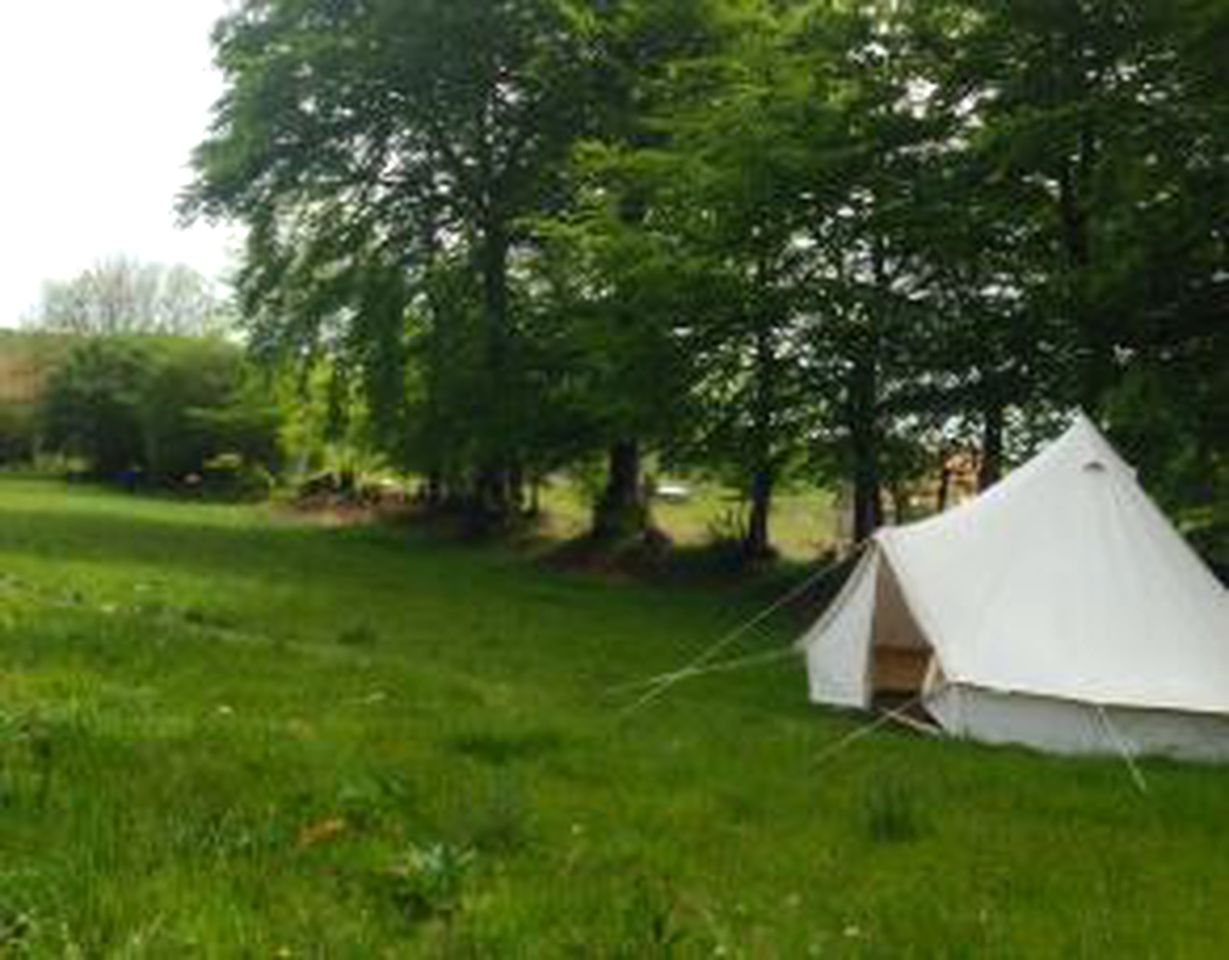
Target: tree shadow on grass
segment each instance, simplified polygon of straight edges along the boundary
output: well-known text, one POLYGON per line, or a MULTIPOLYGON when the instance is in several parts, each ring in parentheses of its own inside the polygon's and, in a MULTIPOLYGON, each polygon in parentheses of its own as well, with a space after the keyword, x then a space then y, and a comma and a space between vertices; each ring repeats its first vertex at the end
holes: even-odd
MULTIPOLYGON (((587 687, 594 682, 592 663, 600 660, 610 683, 685 664, 703 644, 775 597, 777 585, 750 585, 735 598, 725 589, 714 599, 713 591, 682 588, 663 605, 664 590, 636 583, 617 590, 571 589, 576 576, 545 570, 504 550, 436 541, 427 534, 382 527, 329 529, 297 523, 241 525, 221 518, 215 525, 197 506, 152 501, 136 500, 130 512, 124 497, 89 491, 78 504, 66 491, 36 490, 26 504, 21 491, 9 498, 0 486, 0 568, 6 555, 43 562, 52 574, 57 563, 98 565, 136 583, 171 578, 195 580, 225 604, 228 583, 285 584, 302 591, 319 611, 334 596, 339 604, 357 604, 371 616, 389 615, 399 622, 439 631, 459 617, 468 636, 482 635, 499 672, 511 664, 531 675, 578 678, 587 687), (527 643, 538 646, 540 657, 528 657, 527 643)), ((723 692, 700 694, 732 699, 731 705, 762 709, 776 702, 776 685, 740 676, 681 684, 690 700, 698 685, 718 685, 723 692)), ((472 743, 470 752, 493 762, 516 759, 518 746, 472 743)), ((779 706, 792 714, 796 697, 783 695, 779 706)), ((270 602, 289 602, 285 590, 270 602)), ((388 627, 390 639, 402 627, 388 627)), ((532 744, 528 752, 550 745, 532 744)))
MULTIPOLYGON (((294 523, 233 526, 180 516, 159 517, 144 510, 129 512, 72 508, 71 496, 64 496, 65 506, 54 509, 22 507, 0 497, 0 555, 23 555, 36 559, 157 568, 203 576, 235 577, 247 574, 294 573, 326 575, 333 578, 364 577, 371 571, 367 566, 348 567, 336 564, 335 549, 339 544, 361 542, 366 549, 397 549, 404 557, 406 541, 383 529, 330 529, 294 523)), ((168 503, 163 508, 170 514, 179 505, 168 503)), ((146 508, 157 501, 137 501, 146 508)), ((200 508, 183 504, 184 512, 200 508)))
POLYGON ((456 737, 448 742, 449 747, 456 752, 495 766, 502 766, 517 762, 531 761, 559 751, 565 742, 561 735, 552 731, 537 731, 523 734, 477 733, 456 737))

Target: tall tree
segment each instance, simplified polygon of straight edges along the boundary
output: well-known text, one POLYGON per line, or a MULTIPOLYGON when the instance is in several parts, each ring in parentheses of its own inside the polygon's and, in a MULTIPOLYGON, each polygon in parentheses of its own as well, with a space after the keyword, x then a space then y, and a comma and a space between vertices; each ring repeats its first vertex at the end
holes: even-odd
POLYGON ((246 307, 273 343, 310 344, 331 323, 362 337, 352 322, 362 306, 356 299, 372 262, 408 274, 410 288, 424 284, 440 255, 463 258, 474 280, 480 322, 477 358, 483 375, 470 399, 467 438, 474 448, 475 505, 492 514, 506 513, 514 498, 520 427, 527 422, 517 364, 518 321, 511 276, 515 250, 524 237, 521 220, 553 204, 565 153, 587 124, 591 18, 580 7, 558 0, 454 0, 377 0, 367 3, 320 0, 249 0, 221 23, 214 38, 227 85, 210 138, 196 152, 197 179, 184 204, 192 213, 237 218, 251 227, 245 277, 246 307), (296 317, 284 314, 288 287, 298 290, 296 317))
POLYGON ((800 442, 805 409, 794 349, 803 279, 812 259, 802 240, 812 155, 823 142, 822 115, 826 105, 788 45, 789 34, 779 13, 767 4, 741 4, 737 9, 731 39, 714 55, 688 65, 688 94, 667 107, 664 117, 674 134, 669 148, 660 152, 655 174, 668 183, 662 192, 673 207, 679 240, 701 266, 710 295, 697 303, 703 312, 691 319, 691 348, 695 354, 700 444, 712 461, 729 466, 749 505, 742 546, 749 561, 771 555, 769 525, 773 496, 800 442))
POLYGON ((597 93, 594 104, 597 120, 589 139, 572 157, 568 206, 538 226, 546 245, 545 274, 558 310, 571 316, 567 326, 580 392, 573 394, 584 414, 572 427, 604 445, 607 462, 606 482, 594 505, 592 531, 599 539, 616 540, 645 531, 649 515, 642 475, 647 452, 670 442, 680 424, 697 411, 687 400, 686 346, 680 333, 703 308, 703 289, 695 284, 694 259, 675 246, 670 214, 661 201, 661 177, 639 161, 675 139, 676 131, 662 116, 679 98, 686 65, 716 52, 737 29, 734 4, 712 0, 629 0, 599 7, 597 93))
MULTIPOLYGON (((1170 4, 1139 0, 1083 0, 1073 3, 1049 1, 1025 5, 1004 3, 947 5, 959 14, 931 73, 950 111, 967 119, 962 163, 973 157, 985 178, 971 190, 986 201, 953 218, 985 236, 1015 234, 1011 281, 1001 283, 1040 324, 1042 393, 1056 406, 1078 404, 1121 425, 1129 453, 1147 460, 1156 448, 1130 442, 1130 434, 1147 435, 1127 422, 1148 415, 1139 403, 1115 401, 1122 389, 1139 398, 1143 379, 1154 401, 1167 394, 1186 407, 1196 446, 1210 451, 1218 428, 1199 412, 1224 408, 1210 397, 1195 405, 1176 400, 1188 382, 1214 383, 1215 357, 1229 358, 1229 291, 1225 279, 1229 256, 1224 229, 1229 220, 1225 127, 1229 99, 1215 49, 1229 22, 1222 5, 1202 0, 1170 4)), ((1018 344, 1009 351, 1018 368, 1030 347, 1018 344)))
POLYGON ((85 335, 153 334, 204 336, 222 332, 229 322, 229 308, 215 286, 198 272, 184 265, 167 266, 141 262, 125 257, 106 259, 68 281, 49 281, 44 285, 41 303, 31 325, 44 330, 85 335))

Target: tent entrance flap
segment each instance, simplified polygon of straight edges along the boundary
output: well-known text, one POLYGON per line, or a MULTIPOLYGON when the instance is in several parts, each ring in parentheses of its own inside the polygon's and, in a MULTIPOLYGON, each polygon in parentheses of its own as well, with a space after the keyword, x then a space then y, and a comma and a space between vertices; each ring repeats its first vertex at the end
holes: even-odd
POLYGON ((909 609, 891 564, 884 559, 876 585, 875 606, 872 627, 872 654, 870 658, 870 687, 874 703, 888 704, 918 696, 923 690, 934 659, 934 651, 909 609))

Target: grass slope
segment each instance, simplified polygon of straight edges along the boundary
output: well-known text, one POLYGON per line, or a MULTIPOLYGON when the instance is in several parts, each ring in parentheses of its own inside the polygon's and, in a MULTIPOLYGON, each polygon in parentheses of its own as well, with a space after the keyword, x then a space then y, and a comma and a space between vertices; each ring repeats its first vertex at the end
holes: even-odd
MULTIPOLYGON (((692 682, 646 712, 621 721, 608 686, 675 666, 764 599, 753 590, 710 593, 610 584, 545 570, 503 549, 462 548, 391 530, 327 530, 295 524, 258 509, 175 505, 27 481, 0 481, 0 953, 95 956, 863 956, 1218 955, 1229 930, 1229 771, 1148 763, 1149 795, 1136 794, 1122 768, 880 733, 819 766, 814 757, 856 722, 808 708, 797 663, 692 682)), ((779 624, 750 646, 784 643, 789 628, 779 624)))

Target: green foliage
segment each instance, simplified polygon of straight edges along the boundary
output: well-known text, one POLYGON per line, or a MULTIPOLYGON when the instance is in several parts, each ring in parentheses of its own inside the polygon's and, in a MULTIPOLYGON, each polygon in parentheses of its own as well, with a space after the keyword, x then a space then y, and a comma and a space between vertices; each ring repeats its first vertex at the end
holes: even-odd
POLYGON ((378 443, 369 406, 362 394, 335 363, 321 359, 301 369, 284 364, 270 368, 271 389, 279 409, 284 411, 279 430, 279 444, 292 470, 299 475, 330 471, 337 473, 358 474, 374 471, 384 466, 389 458, 378 443))
POLYGON ((37 451, 40 432, 37 411, 32 405, 0 402, 0 467, 32 462, 37 451))
POLYGON ((142 437, 142 410, 152 359, 147 344, 133 339, 84 341, 73 348, 50 378, 43 401, 43 416, 48 443, 51 448, 84 458, 99 475, 113 475, 142 465, 145 453, 142 437))
MULTIPOLYGON (((1138 390, 1182 394, 1192 375, 1211 389, 1229 351, 1224 320, 1225 284, 1223 231, 1226 209, 1223 118, 1229 106, 1229 88, 1216 79, 1208 44, 1224 30, 1224 15, 1208 3, 1118 3, 990 5, 945 41, 947 68, 937 74, 956 96, 976 87, 987 95, 977 130, 970 130, 970 152, 987 185, 978 191, 996 205, 985 212, 987 224, 1001 223, 1014 197, 1016 286, 1028 295, 1024 305, 1036 316, 1048 315, 1048 331, 1028 366, 1040 375, 1048 400, 1108 414, 1111 426, 1157 432, 1170 415, 1158 409, 1153 425, 1123 423, 1122 413, 1138 390)), ((1190 426, 1199 446, 1223 446, 1223 429, 1197 413, 1190 426)), ((1027 345, 1013 347, 1008 357, 1028 358, 1027 345)))
POLYGON ((243 460, 277 466, 277 412, 261 395, 259 384, 250 379, 239 351, 225 341, 170 339, 158 342, 141 399, 144 446, 143 466, 157 479, 177 479, 204 469, 209 460, 223 454, 235 454, 243 460))
POLYGON ((1176 512, 1186 508, 1229 505, 1229 450, 1219 441, 1220 424, 1229 423, 1229 367, 1218 365, 1214 355, 1195 358, 1174 358, 1164 365, 1142 365, 1128 372, 1107 399, 1107 410, 1115 439, 1125 455, 1140 471, 1142 480, 1164 505, 1176 512))
MULTIPOLYGON (((425 393, 409 414, 422 439, 447 435, 464 470, 484 473, 477 495, 496 510, 507 502, 509 470, 532 439, 529 411, 537 409, 532 343, 526 341, 513 287, 511 256, 521 219, 553 201, 566 149, 589 120, 590 20, 577 5, 551 0, 506 3, 387 0, 365 5, 288 1, 247 5, 223 21, 216 34, 219 61, 229 80, 213 135, 196 152, 198 180, 185 202, 190 211, 241 218, 251 227, 248 259, 241 286, 256 349, 302 357, 325 353, 362 375, 382 426, 400 424, 407 351, 422 344, 430 361, 412 382, 425 393), (462 300, 441 291, 438 277, 460 272, 462 300), (424 321, 428 334, 414 338, 405 328, 411 317, 424 321)), ((412 453, 435 461, 444 445, 429 442, 412 453)), ((432 462, 432 473, 449 469, 449 463, 432 462)))
MULTIPOLYGON (((210 467, 217 482, 229 470, 238 481, 244 468, 214 461, 227 454, 238 464, 276 468, 279 413, 265 398, 259 382, 249 370, 239 349, 222 341, 167 338, 122 337, 85 339, 75 343, 51 375, 41 405, 48 447, 85 459, 91 471, 101 476, 141 473, 158 483, 182 482, 189 474, 204 475, 210 467)), ((248 493, 256 492, 255 474, 250 472, 241 479, 248 493)))
POLYGON ((462 907, 466 877, 473 867, 476 859, 473 851, 443 843, 436 843, 428 846, 412 848, 404 858, 387 872, 389 895, 396 907, 414 924, 436 919, 451 920, 462 907))
POLYGON ((852 481, 859 537, 883 520, 880 502, 959 450, 980 452, 984 485, 1082 405, 1143 458, 1146 478, 1178 513, 1220 503, 1225 442, 1227 149, 1229 91, 1216 64, 1227 21, 1217 0, 976 3, 965 0, 860 4, 753 1, 434 0, 249 0, 221 22, 214 40, 227 83, 212 133, 197 150, 187 212, 239 220, 251 229, 241 289, 253 349, 328 374, 333 407, 363 407, 362 446, 426 477, 433 499, 457 498, 490 515, 511 511, 534 479, 608 453, 610 470, 596 513, 646 522, 633 474, 654 453, 737 485, 748 505, 743 547, 750 557, 772 556, 768 517, 782 486, 798 475, 852 481))
POLYGON ((262 501, 268 499, 275 487, 275 479, 268 469, 259 463, 247 460, 239 454, 229 453, 213 457, 201 464, 199 489, 207 497, 230 501, 262 501))

